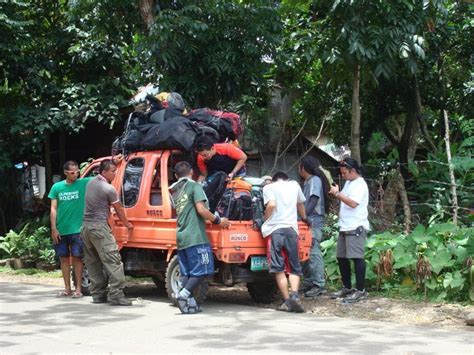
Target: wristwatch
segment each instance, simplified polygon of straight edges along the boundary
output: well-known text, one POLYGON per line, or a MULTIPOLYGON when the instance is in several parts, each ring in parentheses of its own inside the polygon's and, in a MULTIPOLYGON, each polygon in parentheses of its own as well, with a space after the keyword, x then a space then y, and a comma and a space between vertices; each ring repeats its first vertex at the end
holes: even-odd
POLYGON ((221 223, 221 219, 219 215, 217 214, 215 214, 216 219, 211 223, 218 225, 221 223))

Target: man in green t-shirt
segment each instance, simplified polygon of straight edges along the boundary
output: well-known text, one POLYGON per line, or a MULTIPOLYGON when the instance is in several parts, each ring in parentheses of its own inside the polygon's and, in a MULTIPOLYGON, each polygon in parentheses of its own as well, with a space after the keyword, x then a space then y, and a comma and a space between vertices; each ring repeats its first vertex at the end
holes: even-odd
POLYGON ((205 229, 205 221, 208 220, 222 228, 228 228, 230 224, 227 218, 221 218, 217 215, 212 214, 207 207, 207 198, 201 185, 192 180, 193 172, 191 165, 187 162, 183 161, 176 164, 175 169, 175 175, 178 181, 170 187, 171 192, 177 215, 177 244, 182 288, 176 296, 177 303, 181 312, 187 314, 200 312, 200 308, 193 296, 193 290, 197 287, 210 275, 214 275, 214 262, 212 250, 205 229))
POLYGON ((91 178, 79 179, 80 170, 76 161, 67 161, 63 167, 66 179, 56 183, 52 187, 48 196, 51 200, 51 212, 50 216, 51 224, 51 235, 55 248, 56 253, 60 259, 62 273, 65 285, 65 289, 58 294, 62 297, 71 296, 77 298, 82 297, 81 288, 81 282, 83 267, 83 245, 80 232, 84 210, 86 185, 91 178), (76 289, 73 294, 71 290, 70 269, 71 264, 70 259, 74 267, 74 275, 76 283, 76 289))

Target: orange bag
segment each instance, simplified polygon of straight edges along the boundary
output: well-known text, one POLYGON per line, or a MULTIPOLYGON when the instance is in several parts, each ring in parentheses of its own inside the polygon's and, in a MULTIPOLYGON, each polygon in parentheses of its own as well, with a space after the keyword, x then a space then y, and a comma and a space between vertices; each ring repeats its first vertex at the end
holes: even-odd
POLYGON ((226 188, 234 190, 234 192, 250 192, 253 186, 249 183, 240 178, 236 178, 228 182, 226 188))

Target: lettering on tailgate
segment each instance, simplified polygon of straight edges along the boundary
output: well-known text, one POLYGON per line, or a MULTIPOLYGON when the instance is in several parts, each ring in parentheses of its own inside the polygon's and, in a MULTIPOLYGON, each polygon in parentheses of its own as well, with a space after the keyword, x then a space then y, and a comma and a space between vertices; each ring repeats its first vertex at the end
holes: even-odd
POLYGON ((230 241, 233 242, 247 242, 248 240, 248 234, 230 234, 230 241))

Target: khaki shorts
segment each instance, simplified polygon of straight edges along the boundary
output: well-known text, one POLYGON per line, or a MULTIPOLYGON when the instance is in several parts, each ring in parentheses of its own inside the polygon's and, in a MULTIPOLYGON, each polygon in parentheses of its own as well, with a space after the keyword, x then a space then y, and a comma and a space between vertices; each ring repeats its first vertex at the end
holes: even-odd
POLYGON ((358 259, 364 259, 365 249, 365 244, 367 236, 367 231, 362 227, 357 228, 359 229, 348 231, 340 232, 337 242, 336 255, 337 258, 358 259), (357 233, 358 230, 361 233, 357 233))

